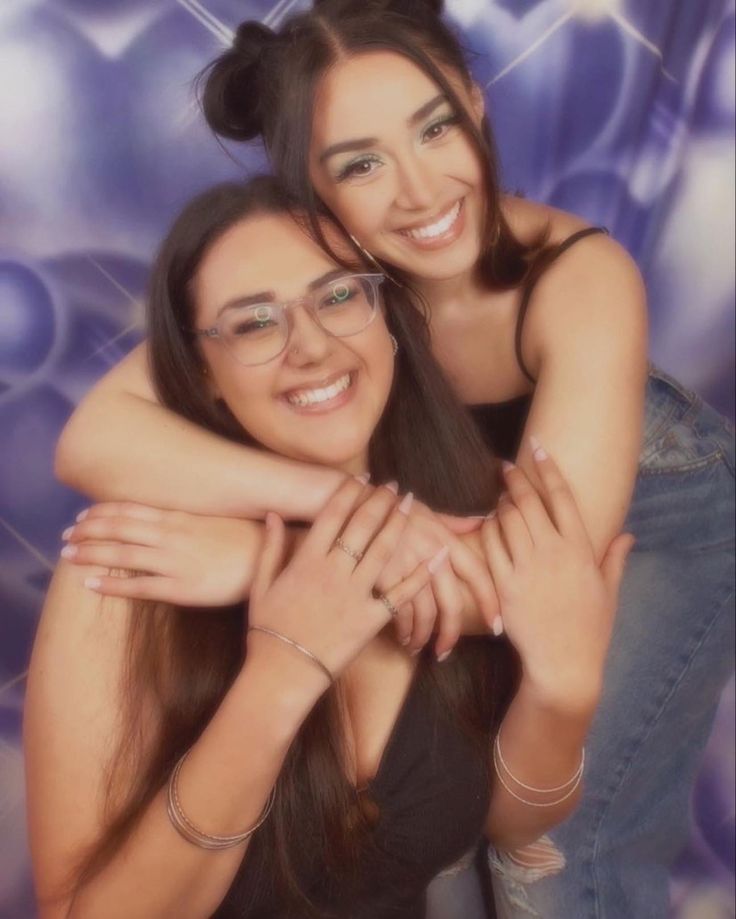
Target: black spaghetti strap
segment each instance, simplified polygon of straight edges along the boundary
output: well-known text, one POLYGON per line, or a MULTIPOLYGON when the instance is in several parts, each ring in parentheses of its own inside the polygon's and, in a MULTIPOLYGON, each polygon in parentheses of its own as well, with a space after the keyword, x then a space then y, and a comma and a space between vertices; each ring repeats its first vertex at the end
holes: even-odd
POLYGON ((601 233, 608 234, 608 229, 604 227, 589 227, 574 233, 552 250, 546 258, 542 258, 539 264, 533 268, 525 283, 518 314, 515 332, 515 350, 519 366, 523 373, 533 384, 537 382, 528 371, 524 363, 521 347, 521 343, 524 319, 526 315, 534 288, 544 272, 557 258, 578 241, 590 235, 601 233))

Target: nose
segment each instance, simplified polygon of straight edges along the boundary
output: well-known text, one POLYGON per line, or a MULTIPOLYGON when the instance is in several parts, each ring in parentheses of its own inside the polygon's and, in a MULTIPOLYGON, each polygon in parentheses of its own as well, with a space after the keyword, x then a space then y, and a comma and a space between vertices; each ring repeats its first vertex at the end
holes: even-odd
POLYGON ((287 344, 287 361, 294 366, 307 366, 311 364, 317 364, 324 360, 330 352, 332 347, 332 340, 330 335, 321 327, 303 304, 294 304, 290 311, 290 332, 287 344))
POLYGON ((415 152, 402 158, 398 165, 396 205, 407 210, 426 210, 432 207, 437 201, 437 179, 431 166, 421 154, 415 152))

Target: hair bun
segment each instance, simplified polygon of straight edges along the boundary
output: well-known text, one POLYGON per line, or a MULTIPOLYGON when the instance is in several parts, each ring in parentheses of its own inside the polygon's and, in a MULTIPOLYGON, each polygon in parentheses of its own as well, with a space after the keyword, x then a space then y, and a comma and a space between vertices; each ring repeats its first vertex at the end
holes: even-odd
POLYGON ((205 118, 211 129, 220 136, 239 141, 251 140, 262 132, 262 75, 265 57, 269 49, 278 44, 279 38, 271 29, 256 21, 246 21, 239 25, 230 49, 218 57, 202 74, 203 89, 200 95, 205 118))

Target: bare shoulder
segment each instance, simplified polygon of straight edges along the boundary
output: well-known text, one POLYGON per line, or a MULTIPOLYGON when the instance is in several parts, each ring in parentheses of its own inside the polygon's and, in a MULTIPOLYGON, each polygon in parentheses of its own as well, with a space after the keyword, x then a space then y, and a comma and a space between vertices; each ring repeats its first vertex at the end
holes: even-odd
POLYGON ((590 225, 578 215, 518 196, 504 195, 502 202, 503 213, 515 235, 522 241, 532 240, 541 230, 549 228, 549 240, 554 243, 560 242, 572 234, 590 225))
MULTIPOLYGON (((123 696, 122 684, 132 610, 128 601, 98 596, 84 586, 84 579, 102 571, 61 562, 54 573, 38 627, 29 670, 24 717, 24 732, 29 837, 38 896, 51 895, 65 879, 75 856, 99 834, 104 815, 107 769, 112 754, 118 746, 123 696)), ((66 914, 50 907, 42 915, 53 916, 66 914)))

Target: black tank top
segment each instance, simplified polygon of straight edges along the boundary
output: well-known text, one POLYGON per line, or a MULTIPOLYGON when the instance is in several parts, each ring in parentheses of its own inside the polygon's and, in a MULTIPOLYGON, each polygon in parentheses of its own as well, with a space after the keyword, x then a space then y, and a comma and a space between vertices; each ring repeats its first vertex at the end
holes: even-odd
MULTIPOLYGON (((468 407, 485 440, 496 456, 508 459, 514 459, 517 453, 533 397, 532 392, 504 402, 472 405, 468 407)), ((527 314, 534 288, 545 270, 570 247, 583 238, 598 233, 608 233, 608 229, 601 227, 590 227, 574 233, 557 246, 551 249, 547 257, 541 259, 530 273, 522 288, 521 299, 515 330, 515 350, 519 367, 530 382, 537 384, 525 365, 521 346, 524 320, 527 314)))

